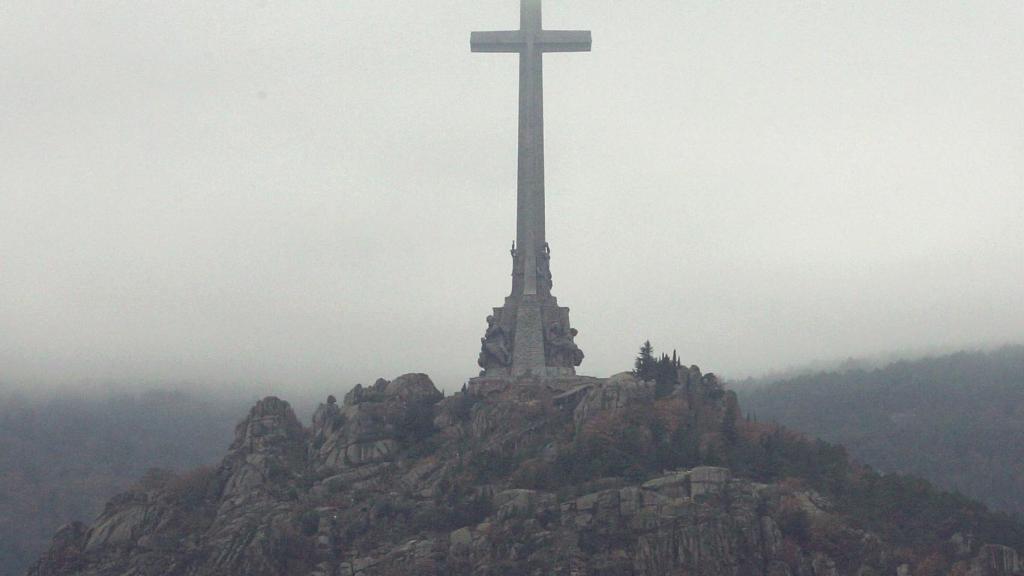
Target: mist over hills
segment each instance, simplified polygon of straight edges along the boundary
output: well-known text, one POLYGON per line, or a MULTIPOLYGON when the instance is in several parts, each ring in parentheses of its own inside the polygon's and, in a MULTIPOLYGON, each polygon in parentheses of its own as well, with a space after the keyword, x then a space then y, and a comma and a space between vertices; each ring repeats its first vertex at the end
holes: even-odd
POLYGON ((957 490, 1001 510, 1024 514, 1024 346, 1009 346, 994 351, 957 353, 911 360, 902 360, 875 367, 852 364, 828 370, 786 377, 740 393, 746 411, 761 421, 776 421, 784 425, 847 447, 854 456, 883 471, 919 475, 948 490, 957 490))
MULTIPOLYGON (((882 471, 916 474, 946 489, 956 489, 1003 511, 1022 512, 1024 502, 1024 346, 985 352, 966 352, 889 363, 877 360, 849 361, 821 371, 805 370, 794 376, 759 381, 757 389, 749 389, 751 381, 739 383, 742 410, 763 424, 775 420, 791 428, 847 446, 853 455, 882 471)), ((231 442, 234 428, 256 398, 250 390, 172 391, 20 394, 0 389, 0 576, 18 575, 44 550, 55 530, 70 520, 92 521, 109 498, 131 486, 153 467, 180 472, 217 462, 231 442)), ((291 397, 301 420, 307 421, 319 399, 301 395, 291 397)))
POLYGON ((280 576, 286 574, 326 576, 574 576, 675 576, 680 574, 774 576, 911 575, 1020 576, 1024 524, 963 497, 938 491, 924 481, 895 475, 882 476, 850 460, 844 448, 809 439, 778 426, 744 421, 736 396, 713 375, 671 359, 607 378, 475 380, 453 397, 440 393, 426 374, 409 374, 351 390, 340 403, 333 396, 317 408, 309 427, 298 421, 288 402, 271 396, 256 403, 235 430, 234 440, 220 464, 181 474, 150 472, 128 491, 110 500, 92 523, 74 522, 61 528, 28 576, 183 576, 280 576))
POLYGON ((56 528, 73 519, 92 519, 108 499, 137 481, 150 467, 182 471, 217 461, 230 441, 233 428, 249 401, 246 396, 235 401, 187 393, 156 390, 132 393, 78 394, 71 392, 49 395, 0 392, 0 575, 19 575, 45 547, 56 528))

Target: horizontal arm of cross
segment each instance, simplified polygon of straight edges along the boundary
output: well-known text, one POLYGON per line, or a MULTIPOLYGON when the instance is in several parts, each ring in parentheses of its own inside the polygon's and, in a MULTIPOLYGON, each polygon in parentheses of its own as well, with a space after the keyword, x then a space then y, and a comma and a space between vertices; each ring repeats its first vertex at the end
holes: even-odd
POLYGON ((525 35, 520 31, 499 31, 495 32, 473 32, 471 35, 471 51, 473 52, 508 53, 506 52, 516 53, 521 52, 522 48, 525 44, 525 35))
POLYGON ((537 44, 541 47, 544 52, 587 52, 591 51, 592 41, 592 35, 590 31, 562 31, 546 30, 541 32, 537 40, 537 44))
MULTIPOLYGON (((473 32, 471 36, 471 48, 473 52, 506 53, 521 53, 528 41, 528 36, 521 31, 497 31, 495 32, 473 32)), ((583 52, 591 50, 592 40, 591 31, 554 31, 544 30, 534 36, 534 43, 544 52, 583 52)))

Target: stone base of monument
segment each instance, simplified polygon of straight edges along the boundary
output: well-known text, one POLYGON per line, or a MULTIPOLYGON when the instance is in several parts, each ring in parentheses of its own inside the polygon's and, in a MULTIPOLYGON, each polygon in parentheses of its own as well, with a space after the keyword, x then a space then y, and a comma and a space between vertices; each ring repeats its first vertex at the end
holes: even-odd
POLYGON ((555 297, 549 294, 527 294, 507 297, 504 306, 493 309, 493 313, 488 319, 488 328, 483 339, 479 364, 484 370, 481 374, 482 379, 524 382, 558 380, 575 377, 575 369, 583 360, 583 353, 574 342, 576 331, 570 327, 568 308, 559 306, 555 297))
POLYGON ((531 395, 536 396, 538 391, 545 391, 555 398, 572 395, 586 390, 606 379, 584 376, 540 377, 529 375, 514 377, 492 377, 482 376, 470 379, 468 383, 467 389, 470 394, 484 397, 507 392, 512 388, 521 388, 530 390, 531 395))

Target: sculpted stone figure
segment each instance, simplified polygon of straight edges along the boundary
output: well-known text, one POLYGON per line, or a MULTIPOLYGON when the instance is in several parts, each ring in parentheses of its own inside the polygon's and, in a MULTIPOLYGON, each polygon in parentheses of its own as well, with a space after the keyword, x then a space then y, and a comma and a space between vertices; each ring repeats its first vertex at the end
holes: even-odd
POLYGON ((549 289, 553 287, 553 280, 550 267, 551 251, 548 243, 544 243, 544 245, 539 252, 537 260, 537 275, 539 280, 547 284, 548 288, 549 289))
POLYGON ((493 316, 487 316, 488 327, 484 336, 481 340, 482 347, 478 363, 482 368, 486 368, 494 366, 509 366, 511 362, 511 355, 508 346, 507 337, 503 328, 497 323, 497 319, 493 316))
POLYGON ((553 323, 547 330, 546 336, 549 365, 564 367, 573 367, 581 365, 584 358, 584 353, 573 341, 578 332, 575 328, 571 329, 567 333, 561 323, 553 323))

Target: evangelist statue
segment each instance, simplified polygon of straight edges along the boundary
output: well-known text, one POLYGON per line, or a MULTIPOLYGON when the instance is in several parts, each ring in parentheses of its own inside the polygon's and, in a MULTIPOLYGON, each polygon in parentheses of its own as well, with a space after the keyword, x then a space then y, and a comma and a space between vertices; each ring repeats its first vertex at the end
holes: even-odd
POLYGON ((511 363, 511 355, 509 349, 506 335, 504 330, 498 323, 496 318, 492 315, 487 317, 488 327, 483 338, 481 340, 481 352, 478 362, 479 366, 485 369, 495 366, 508 367, 511 363))
POLYGON ((546 334, 546 345, 549 365, 563 367, 575 367, 581 365, 584 358, 584 352, 573 342, 578 331, 572 327, 567 333, 561 323, 550 324, 546 334))

